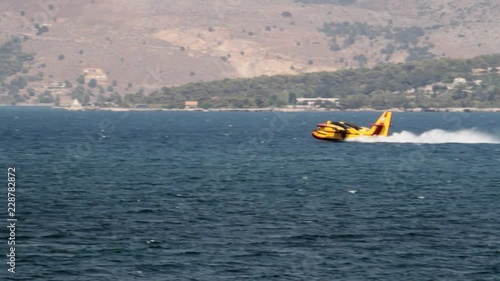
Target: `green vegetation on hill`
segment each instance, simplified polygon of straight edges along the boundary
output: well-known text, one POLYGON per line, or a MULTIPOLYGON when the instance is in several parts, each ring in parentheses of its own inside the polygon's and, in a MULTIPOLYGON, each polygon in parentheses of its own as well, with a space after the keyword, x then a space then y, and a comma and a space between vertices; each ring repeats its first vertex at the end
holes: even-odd
POLYGON ((33 56, 34 55, 22 52, 22 43, 21 39, 14 37, 0 46, 0 93, 7 93, 8 97, 2 96, 0 99, 0 103, 9 103, 22 102, 28 97, 19 95, 19 90, 24 88, 28 85, 28 81, 35 80, 37 79, 34 77, 29 77, 21 75, 26 73, 29 71, 24 66, 25 63, 33 60, 33 56), (5 81, 12 76, 9 82, 5 81))
MULTIPOLYGON (((405 61, 413 61, 431 59, 436 56, 428 51, 435 46, 430 43, 425 43, 423 46, 420 38, 425 36, 425 30, 416 26, 406 28, 396 27, 389 25, 384 26, 378 25, 374 26, 366 23, 358 22, 351 23, 346 21, 344 22, 335 22, 325 23, 319 30, 331 38, 330 43, 330 49, 335 52, 349 48, 353 45, 361 38, 366 38, 371 41, 380 38, 389 42, 386 48, 381 49, 380 53, 385 55, 385 61, 389 60, 395 51, 405 50, 409 53, 405 61)), ((365 65, 360 62, 360 66, 365 65)))
POLYGON ((313 98, 318 97, 330 98, 334 97, 339 98, 343 108, 356 108, 367 106, 378 108, 405 107, 500 107, 500 88, 497 81, 498 73, 494 71, 494 67, 500 66, 500 55, 487 55, 465 60, 444 59, 394 64, 381 64, 371 69, 365 68, 342 70, 334 72, 323 72, 294 75, 263 76, 250 79, 226 79, 217 81, 192 83, 175 87, 165 87, 148 95, 140 93, 126 95, 124 101, 130 104, 159 104, 171 108, 183 108, 185 100, 197 100, 203 108, 222 107, 249 108, 254 107, 283 106, 289 103, 294 103, 296 98, 301 97, 313 98), (455 78, 464 78, 469 82, 449 89, 442 84, 446 83, 451 84, 455 78), (491 72, 480 75, 473 75, 471 69, 493 67, 491 72), (472 80, 483 80, 479 85, 472 84, 472 80), (431 92, 420 88, 426 86, 433 88, 431 92))
POLYGON ((15 37, 0 46, 0 82, 2 82, 8 77, 17 74, 23 70, 23 63, 33 60, 33 56, 30 54, 22 52, 21 44, 21 39, 15 37))

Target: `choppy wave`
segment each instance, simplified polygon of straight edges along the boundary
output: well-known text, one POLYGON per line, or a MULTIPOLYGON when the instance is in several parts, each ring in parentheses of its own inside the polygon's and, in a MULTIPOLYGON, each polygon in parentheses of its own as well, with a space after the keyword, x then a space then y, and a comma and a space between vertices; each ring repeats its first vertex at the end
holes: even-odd
POLYGON ((417 143, 430 144, 453 143, 476 144, 485 143, 496 144, 500 144, 500 137, 495 135, 471 129, 466 129, 455 131, 449 131, 438 129, 434 129, 425 132, 419 135, 408 131, 404 131, 393 134, 387 137, 358 138, 352 140, 352 141, 363 142, 374 142, 397 143, 417 143))

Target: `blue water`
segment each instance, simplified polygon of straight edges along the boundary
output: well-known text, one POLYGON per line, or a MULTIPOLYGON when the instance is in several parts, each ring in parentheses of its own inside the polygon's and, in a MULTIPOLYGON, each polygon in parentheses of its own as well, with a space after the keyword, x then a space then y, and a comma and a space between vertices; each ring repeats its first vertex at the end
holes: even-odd
MULTIPOLYGON (((287 113, 213 112, 67 112, 48 109, 2 107, 0 111, 0 141, 1 197, 7 199, 7 167, 16 166, 16 274, 7 272, 8 235, 5 226, 1 227, 0 280, 321 280, 500 280, 500 143, 500 113, 394 113, 393 133, 408 131, 414 135, 392 143, 332 143, 315 140, 310 134, 317 124, 328 119, 344 120, 363 125, 373 122, 380 112, 287 113), (447 135, 445 143, 427 144, 420 139, 443 139, 442 134, 428 136, 433 129, 440 129, 447 135)), ((2 224, 6 226, 7 201, 3 199, 2 224)))

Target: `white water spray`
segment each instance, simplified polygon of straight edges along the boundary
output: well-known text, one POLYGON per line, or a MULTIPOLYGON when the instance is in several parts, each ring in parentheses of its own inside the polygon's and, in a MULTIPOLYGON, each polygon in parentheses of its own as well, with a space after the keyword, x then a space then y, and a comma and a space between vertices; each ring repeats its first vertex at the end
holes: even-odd
POLYGON ((500 144, 500 137, 490 134, 472 129, 467 129, 456 131, 447 131, 439 129, 434 129, 425 132, 419 135, 407 131, 403 131, 398 133, 394 133, 387 137, 378 136, 372 137, 365 137, 351 139, 348 141, 365 142, 373 142, 396 143, 411 143, 432 144, 453 143, 476 144, 484 143, 495 144, 500 144))

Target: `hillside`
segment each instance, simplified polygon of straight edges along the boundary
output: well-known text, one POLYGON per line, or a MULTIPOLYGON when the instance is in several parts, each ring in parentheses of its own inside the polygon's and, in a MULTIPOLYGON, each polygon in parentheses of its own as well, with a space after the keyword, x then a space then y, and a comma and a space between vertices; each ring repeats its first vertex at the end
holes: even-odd
MULTIPOLYGON (((15 36, 23 39, 23 51, 34 55, 24 70, 22 75, 34 77, 28 87, 37 96, 51 89, 77 84, 78 78, 88 84, 91 79, 95 78, 102 94, 122 94, 138 92, 142 87, 147 93, 163 86, 181 85, 190 82, 215 80, 225 78, 246 78, 264 75, 296 74, 343 69, 362 66, 371 67, 379 63, 414 61, 440 57, 465 58, 494 53, 499 43, 500 20, 499 5, 493 0, 459 0, 452 2, 441 0, 282 0, 253 2, 238 0, 192 0, 183 2, 162 0, 68 0, 48 1, 6 0, 0 2, 0 41, 4 42, 15 36)), ((63 96, 72 91, 62 90, 54 94, 63 96)))
POLYGON ((299 108, 307 108, 316 107, 336 109, 355 109, 369 107, 378 109, 399 108, 444 108, 448 107, 463 108, 500 108, 500 82, 498 78, 500 71, 500 55, 485 55, 469 59, 450 59, 446 58, 394 64, 388 63, 378 65, 372 68, 363 68, 340 70, 333 72, 321 72, 292 75, 261 76, 256 78, 230 79, 208 82, 196 82, 174 87, 165 87, 148 95, 138 93, 125 95, 123 104, 132 105, 147 103, 169 108, 184 108, 186 99, 199 101, 199 106, 205 108, 253 108, 293 106, 299 108))

